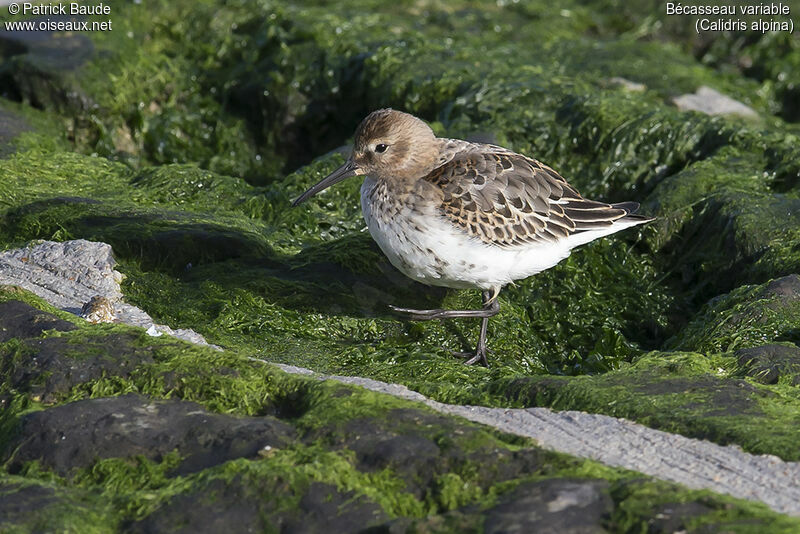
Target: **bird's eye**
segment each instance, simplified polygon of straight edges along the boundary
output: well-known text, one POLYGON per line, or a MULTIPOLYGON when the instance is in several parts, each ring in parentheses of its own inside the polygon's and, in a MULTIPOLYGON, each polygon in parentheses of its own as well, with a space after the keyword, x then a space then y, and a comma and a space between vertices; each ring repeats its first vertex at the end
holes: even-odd
POLYGON ((388 145, 384 144, 379 144, 375 146, 375 152, 380 153, 382 153, 386 151, 388 147, 388 145))

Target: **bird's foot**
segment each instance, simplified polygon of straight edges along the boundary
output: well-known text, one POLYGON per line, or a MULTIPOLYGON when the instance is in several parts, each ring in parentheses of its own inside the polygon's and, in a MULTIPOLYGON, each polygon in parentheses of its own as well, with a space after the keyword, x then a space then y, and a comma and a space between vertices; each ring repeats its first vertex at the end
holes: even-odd
POLYGON ((477 349, 475 351, 463 352, 452 351, 452 356, 463 359, 465 365, 472 365, 479 364, 488 368, 487 354, 489 351, 484 348, 483 350, 477 349))
POLYGON ((474 352, 453 352, 454 356, 464 359, 466 365, 479 364, 488 367, 486 342, 488 323, 489 318, 497 314, 500 308, 496 296, 496 290, 494 295, 489 291, 483 291, 483 308, 479 310, 453 310, 435 309, 421 310, 406 308, 402 308, 390 305, 389 308, 394 312, 410 320, 419 321, 458 318, 482 318, 478 343, 474 352))

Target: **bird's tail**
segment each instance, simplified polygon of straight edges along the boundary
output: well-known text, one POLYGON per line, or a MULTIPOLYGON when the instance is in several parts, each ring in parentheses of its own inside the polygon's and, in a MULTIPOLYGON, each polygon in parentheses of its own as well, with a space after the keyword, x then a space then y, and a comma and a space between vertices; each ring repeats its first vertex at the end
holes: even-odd
POLYGON ((616 221, 619 222, 628 222, 634 224, 639 224, 651 221, 655 219, 654 217, 648 217, 636 213, 641 205, 638 202, 628 201, 627 202, 623 202, 612 204, 613 208, 622 209, 626 211, 626 215, 616 221))

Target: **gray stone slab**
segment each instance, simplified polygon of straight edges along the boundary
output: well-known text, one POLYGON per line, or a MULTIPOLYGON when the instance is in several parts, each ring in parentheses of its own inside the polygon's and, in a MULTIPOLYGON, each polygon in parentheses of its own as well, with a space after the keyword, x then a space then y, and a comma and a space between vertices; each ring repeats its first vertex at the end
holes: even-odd
POLYGON ((115 321, 147 329, 150 334, 156 336, 167 334, 196 344, 209 345, 201 335, 189 329, 172 329, 165 325, 159 325, 144 311, 123 301, 120 285, 125 276, 114 269, 115 262, 110 245, 81 239, 65 242, 44 241, 32 243, 23 248, 0 252, 0 285, 19 286, 39 296, 55 307, 79 315, 84 305, 94 297, 101 296, 107 299, 114 305, 115 321))
POLYGON ((748 106, 712 88, 705 86, 700 86, 695 93, 681 95, 673 98, 672 101, 680 110, 687 110, 698 111, 710 115, 737 115, 752 118, 758 117, 758 113, 748 106))
POLYGON ((679 483, 693 489, 706 489, 744 499, 762 502, 777 512, 800 517, 800 462, 786 462, 775 456, 749 454, 734 446, 722 446, 703 440, 694 439, 653 429, 624 419, 575 411, 555 411, 545 408, 509 409, 444 404, 430 399, 401 385, 385 383, 367 378, 321 375, 307 369, 281 364, 273 364, 288 372, 338 381, 409 400, 421 402, 439 412, 462 417, 509 433, 534 439, 544 448, 598 461, 607 465, 633 470, 661 479, 679 483))

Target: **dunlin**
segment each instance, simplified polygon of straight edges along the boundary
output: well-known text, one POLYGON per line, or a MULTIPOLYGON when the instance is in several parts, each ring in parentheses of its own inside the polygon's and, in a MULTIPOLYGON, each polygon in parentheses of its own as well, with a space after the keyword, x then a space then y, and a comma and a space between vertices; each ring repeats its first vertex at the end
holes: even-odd
POLYGON ((437 137, 425 122, 409 114, 390 109, 382 109, 369 114, 356 129, 353 151, 345 164, 305 192, 293 202, 294 207, 328 187, 352 176, 365 176, 361 191, 362 213, 372 236, 392 264, 407 276, 425 284, 454 288, 470 288, 483 290, 483 308, 478 310, 418 310, 391 306, 392 310, 414 321, 472 317, 482 319, 478 343, 474 352, 458 354, 469 364, 487 364, 486 342, 488 319, 499 312, 498 294, 503 286, 550 268, 568 256, 574 247, 653 219, 633 214, 639 206, 636 202, 608 203, 585 199, 555 171, 537 160, 498 146, 437 137))

